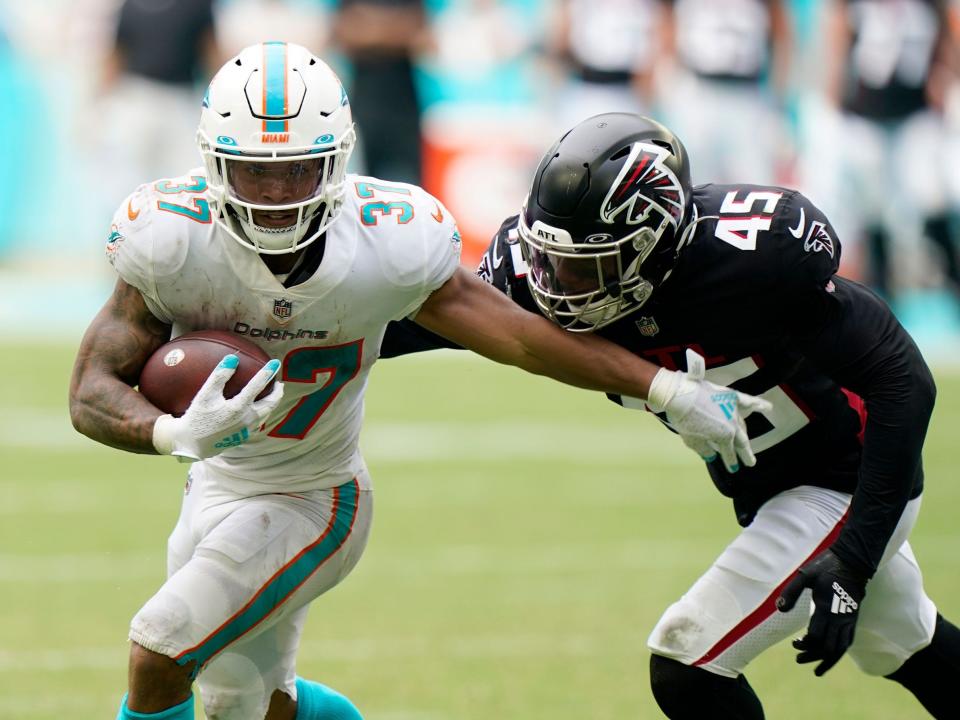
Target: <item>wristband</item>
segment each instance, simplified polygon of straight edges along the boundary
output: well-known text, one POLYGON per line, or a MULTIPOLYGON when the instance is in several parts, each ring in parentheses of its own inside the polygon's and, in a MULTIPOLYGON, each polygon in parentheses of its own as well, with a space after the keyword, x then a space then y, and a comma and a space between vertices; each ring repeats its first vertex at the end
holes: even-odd
POLYGON ((683 374, 677 371, 672 371, 665 368, 660 368, 651 382, 647 395, 647 403, 654 412, 663 412, 667 405, 673 398, 679 386, 680 381, 683 374))
POLYGON ((174 437, 174 430, 176 419, 171 414, 166 414, 158 417, 154 424, 152 438, 153 445, 157 452, 162 455, 169 455, 173 453, 174 437))

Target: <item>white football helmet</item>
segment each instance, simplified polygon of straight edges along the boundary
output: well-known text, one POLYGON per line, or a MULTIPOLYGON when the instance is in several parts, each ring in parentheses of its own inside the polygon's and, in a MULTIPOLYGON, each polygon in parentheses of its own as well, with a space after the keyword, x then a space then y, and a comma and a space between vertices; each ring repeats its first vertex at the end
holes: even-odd
POLYGON ((344 87, 330 67, 302 46, 280 42, 268 42, 246 48, 223 66, 210 83, 205 95, 197 139, 207 172, 211 208, 215 221, 242 245, 264 254, 294 253, 320 237, 340 213, 345 189, 346 166, 357 137, 344 87))

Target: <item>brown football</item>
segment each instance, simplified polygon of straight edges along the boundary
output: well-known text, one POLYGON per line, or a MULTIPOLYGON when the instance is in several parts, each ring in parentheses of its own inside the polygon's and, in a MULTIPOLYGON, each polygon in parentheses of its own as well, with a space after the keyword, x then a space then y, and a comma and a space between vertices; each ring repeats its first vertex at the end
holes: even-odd
MULTIPOLYGON (((184 413, 207 378, 226 355, 232 353, 239 357, 239 366, 226 385, 224 395, 229 398, 237 394, 246 384, 271 358, 266 352, 248 340, 227 331, 207 330, 187 333, 171 340, 156 350, 147 361, 141 372, 139 380, 139 391, 154 405, 165 412, 177 416, 184 413)), ((273 385, 272 381, 258 397, 269 393, 273 385)))

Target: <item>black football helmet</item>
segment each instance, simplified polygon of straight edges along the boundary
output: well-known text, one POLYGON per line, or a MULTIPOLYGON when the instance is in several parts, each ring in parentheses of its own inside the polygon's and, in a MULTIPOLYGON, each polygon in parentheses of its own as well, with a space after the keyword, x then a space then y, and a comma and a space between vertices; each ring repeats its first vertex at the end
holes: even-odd
POLYGON ((641 307, 672 270, 685 238, 683 231, 691 213, 691 183, 686 151, 677 137, 662 125, 646 117, 628 113, 606 113, 589 118, 568 131, 542 158, 519 218, 519 235, 523 256, 529 266, 528 284, 541 311, 558 325, 572 331, 589 332, 606 325, 641 307))

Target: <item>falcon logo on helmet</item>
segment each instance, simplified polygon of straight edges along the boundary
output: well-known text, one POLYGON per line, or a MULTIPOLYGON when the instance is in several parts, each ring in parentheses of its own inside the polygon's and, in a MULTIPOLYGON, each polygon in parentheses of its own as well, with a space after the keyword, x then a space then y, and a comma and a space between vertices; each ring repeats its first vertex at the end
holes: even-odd
POLYGON ((601 208, 600 219, 604 222, 612 224, 620 213, 625 213, 624 221, 629 225, 640 224, 648 219, 652 210, 656 210, 676 228, 682 220, 686 201, 682 187, 677 177, 664 163, 669 154, 667 150, 651 143, 635 142, 632 147, 629 155, 614 183, 608 192, 601 208))

